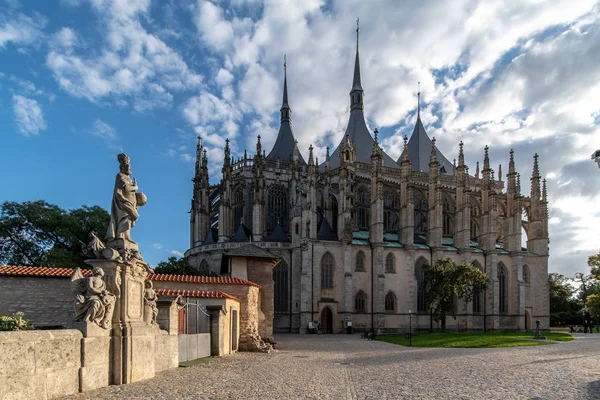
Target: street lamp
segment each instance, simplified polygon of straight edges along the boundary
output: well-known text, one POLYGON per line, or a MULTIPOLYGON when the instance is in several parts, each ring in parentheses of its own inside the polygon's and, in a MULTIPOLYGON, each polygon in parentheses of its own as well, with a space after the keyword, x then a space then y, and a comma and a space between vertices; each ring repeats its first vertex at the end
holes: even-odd
POLYGON ((599 169, 600 167, 600 149, 598 150, 597 150, 592 154, 591 159, 595 161, 598 165, 599 169))
POLYGON ((409 310, 409 346, 412 346, 412 310, 410 307, 409 310))

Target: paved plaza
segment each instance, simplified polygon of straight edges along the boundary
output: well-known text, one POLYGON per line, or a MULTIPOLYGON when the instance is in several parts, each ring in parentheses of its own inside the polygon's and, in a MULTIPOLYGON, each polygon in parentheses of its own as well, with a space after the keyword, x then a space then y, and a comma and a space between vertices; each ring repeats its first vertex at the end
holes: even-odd
POLYGON ((451 349, 411 348, 375 341, 367 341, 356 335, 276 335, 278 350, 271 354, 241 353, 194 366, 165 372, 152 379, 124 386, 113 386, 74 396, 68 399, 130 399, 414 399, 600 399, 600 334, 590 335, 579 334, 575 341, 546 346, 500 349, 451 349))

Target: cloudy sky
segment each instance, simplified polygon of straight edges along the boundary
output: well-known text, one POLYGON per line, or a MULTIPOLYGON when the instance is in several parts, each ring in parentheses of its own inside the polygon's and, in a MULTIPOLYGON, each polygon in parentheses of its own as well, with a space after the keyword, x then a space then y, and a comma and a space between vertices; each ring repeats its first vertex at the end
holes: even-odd
POLYGON ((473 173, 487 143, 495 171, 501 163, 506 174, 509 150, 513 147, 524 190, 528 194, 534 152, 539 152, 541 173, 549 182, 551 250, 550 270, 570 275, 587 269, 585 259, 600 248, 600 171, 589 157, 600 145, 600 4, 590 0, 382 1, 339 0, 335 1, 183 0, 161 1, 141 0, 0 0, 0 147, 2 151, 0 201, 44 199, 68 209, 94 203, 109 209, 114 177, 119 168, 115 157, 122 147, 131 157, 133 174, 149 198, 133 234, 151 264, 186 251, 189 241, 189 215, 196 136, 200 134, 209 148, 211 181, 218 182, 225 138, 230 138, 235 156, 254 148, 259 133, 268 152, 277 132, 283 75, 283 56, 287 53, 289 93, 295 133, 306 159, 310 143, 316 146, 317 156, 323 161, 326 146, 336 147, 347 123, 356 37, 355 18, 360 17, 360 50, 366 114, 371 130, 378 126, 385 150, 395 159, 400 153, 401 136, 410 134, 415 121, 417 82, 421 82, 423 122, 449 160, 457 157, 459 140, 464 140, 467 163, 473 173))

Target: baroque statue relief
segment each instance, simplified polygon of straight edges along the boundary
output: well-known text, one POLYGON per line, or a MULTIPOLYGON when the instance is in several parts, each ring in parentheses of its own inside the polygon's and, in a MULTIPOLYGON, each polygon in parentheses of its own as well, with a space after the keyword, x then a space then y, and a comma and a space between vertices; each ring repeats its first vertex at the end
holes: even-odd
POLYGON ((147 324, 152 326, 156 324, 156 321, 158 313, 158 308, 156 304, 157 298, 156 292, 153 288, 153 283, 149 280, 145 280, 144 301, 144 320, 147 324))
POLYGON ((120 170, 116 177, 111 208, 111 218, 106 237, 106 240, 122 239, 127 242, 136 243, 131 240, 130 231, 139 217, 137 208, 146 204, 147 200, 146 196, 142 193, 137 192, 138 188, 136 179, 131 177, 130 159, 124 152, 118 155, 120 170))
POLYGON ((74 302, 75 314, 75 321, 79 321, 92 322, 105 329, 110 328, 116 297, 116 296, 107 290, 104 280, 104 271, 98 267, 94 267, 91 277, 85 277, 80 268, 76 268, 71 277, 71 288, 76 297, 74 302))

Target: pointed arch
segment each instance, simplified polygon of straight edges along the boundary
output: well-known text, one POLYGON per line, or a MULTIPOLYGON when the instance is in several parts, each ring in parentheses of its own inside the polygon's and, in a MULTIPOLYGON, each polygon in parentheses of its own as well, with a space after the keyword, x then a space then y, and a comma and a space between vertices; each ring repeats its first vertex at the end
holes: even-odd
POLYGON ((198 271, 199 271, 199 275, 204 276, 208 276, 210 273, 210 271, 208 263, 206 259, 204 259, 200 264, 198 271))
POLYGON ((414 230, 415 234, 427 234, 427 222, 428 204, 427 199, 423 191, 419 189, 414 189, 414 230))
POLYGON ((385 273, 396 273, 395 268, 395 257, 391 252, 386 256, 385 265, 385 273))
POLYGON ((498 294, 499 307, 499 311, 502 315, 508 312, 508 272, 506 268, 501 261, 497 266, 497 275, 499 291, 498 294))
POLYGON ((384 230, 390 232, 394 232, 398 231, 399 227, 399 220, 398 216, 399 210, 399 199, 396 193, 396 191, 390 188, 384 191, 384 214, 383 218, 384 224, 384 230))
POLYGON ((395 294, 391 291, 390 291, 386 294, 385 301, 385 311, 388 312, 396 312, 397 302, 395 294))
POLYGON ((366 308, 367 302, 367 297, 365 293, 361 290, 359 290, 355 296, 355 312, 358 313, 363 313, 366 311, 367 307, 366 308))
POLYGON ((332 212, 332 221, 329 221, 333 231, 338 232, 338 217, 339 213, 338 206, 338 201, 336 196, 332 194, 330 194, 330 205, 332 212))
POLYGON ((473 196, 471 198, 470 233, 470 239, 477 242, 480 231, 479 227, 481 220, 481 205, 478 199, 473 196))
POLYGON ((442 198, 443 213, 442 216, 442 234, 445 236, 452 236, 454 233, 455 204, 455 202, 449 194, 444 194, 442 198))
MULTIPOLYGON (((482 313, 483 305, 484 298, 483 291, 477 290, 475 290, 473 294, 473 299, 472 310, 473 314, 478 314, 482 313)), ((473 266, 483 272, 483 268, 482 267, 478 261, 475 260, 471 262, 473 266)))
POLYGON ((278 222, 286 233, 289 231, 288 199, 288 192, 286 188, 281 185, 274 185, 269 188, 267 199, 267 207, 268 211, 267 216, 267 231, 272 231, 278 222))
POLYGON ((289 311, 289 271, 287 263, 282 259, 278 264, 273 270, 274 292, 274 311, 279 312, 289 311))
POLYGON ((370 225, 370 205, 371 201, 369 189, 365 186, 359 186, 356 192, 355 197, 355 220, 356 224, 360 230, 368 230, 370 225))
POLYGON ((236 232, 244 216, 244 193, 242 185, 238 185, 233 189, 232 208, 232 214, 233 218, 231 222, 232 222, 232 232, 236 232))
POLYGON ((531 277, 529 268, 525 263, 523 266, 523 273, 522 271, 523 277, 523 281, 526 285, 530 285, 530 279, 531 277))
POLYGON ((362 250, 357 253, 356 258, 355 271, 359 272, 363 272, 366 271, 365 266, 366 258, 365 254, 362 250))
POLYGON ((322 256, 321 263, 321 289, 332 289, 334 280, 334 259, 331 253, 327 252, 322 256))
POLYGON ((427 304, 425 292, 425 278, 426 270, 429 264, 427 260, 423 257, 420 257, 415 264, 415 275, 417 287, 417 312, 427 312, 427 304))

